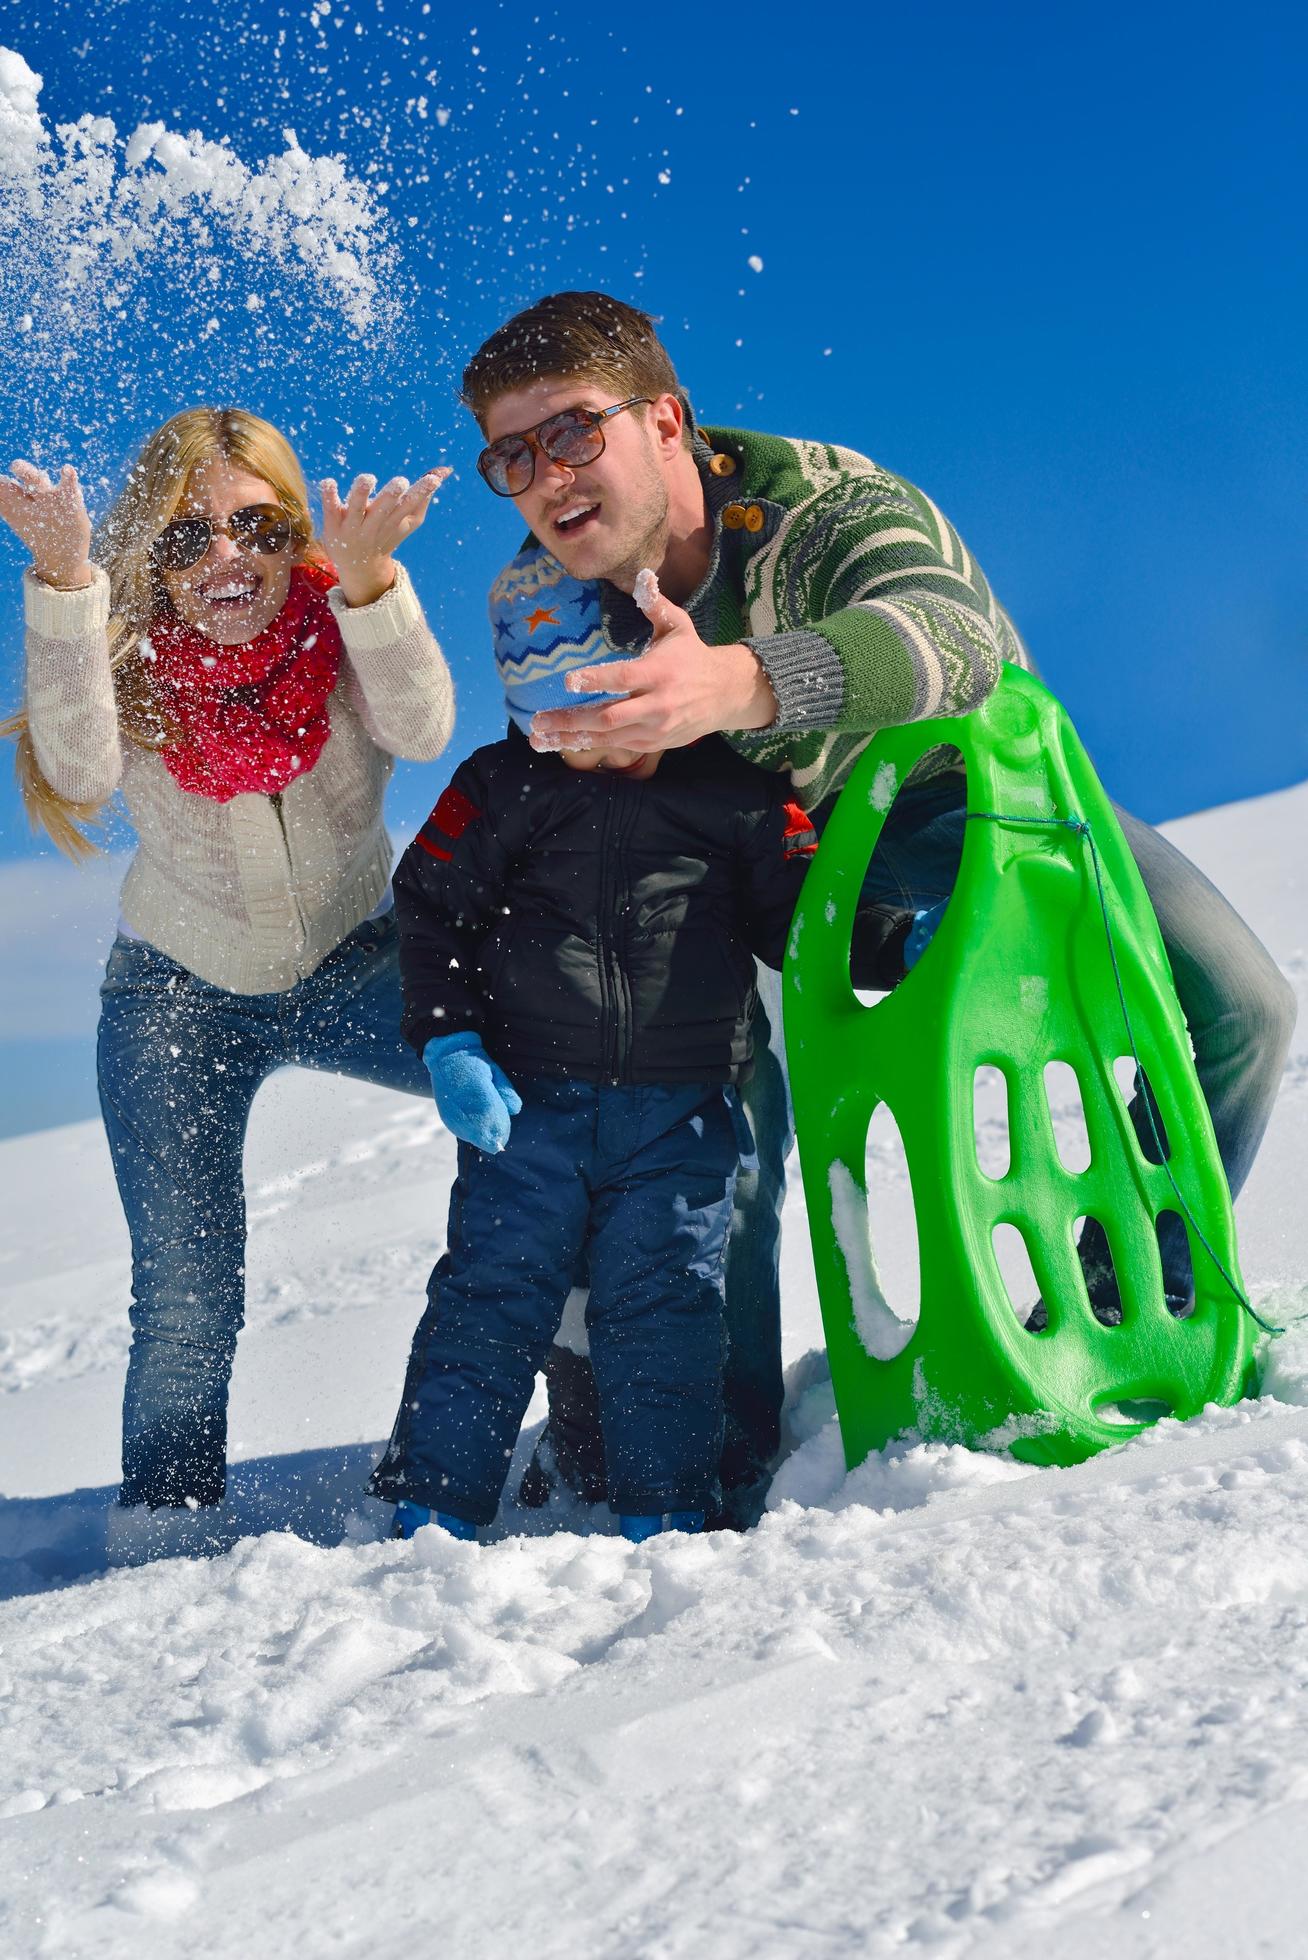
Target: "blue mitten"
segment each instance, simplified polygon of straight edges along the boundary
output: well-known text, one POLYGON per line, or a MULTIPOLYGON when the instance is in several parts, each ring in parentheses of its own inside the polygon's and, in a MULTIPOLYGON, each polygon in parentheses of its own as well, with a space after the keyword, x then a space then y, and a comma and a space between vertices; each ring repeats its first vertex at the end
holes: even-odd
POLYGON ((906 972, 912 969, 925 951, 936 931, 944 915, 948 901, 941 901, 933 906, 916 911, 903 950, 903 965, 906 972))
POLYGON ((511 1117, 522 1109, 522 1100, 499 1066, 486 1054, 479 1034, 470 1031, 429 1039, 423 1050, 423 1059, 431 1077, 436 1103, 443 1121, 454 1136, 491 1155, 504 1149, 509 1137, 511 1117))

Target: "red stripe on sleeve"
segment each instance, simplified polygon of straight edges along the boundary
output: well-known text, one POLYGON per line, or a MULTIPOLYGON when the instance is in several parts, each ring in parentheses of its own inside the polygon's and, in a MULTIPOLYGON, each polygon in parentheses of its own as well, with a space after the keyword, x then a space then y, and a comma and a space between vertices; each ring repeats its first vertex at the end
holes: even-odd
POLYGON ((451 783, 443 792, 419 833, 416 840, 430 856, 444 862, 451 862, 452 850, 470 824, 481 817, 482 811, 460 790, 451 783))
POLYGON ((463 792, 451 784, 442 793, 428 821, 432 823, 452 842, 457 842, 471 822, 479 818, 482 813, 463 792))

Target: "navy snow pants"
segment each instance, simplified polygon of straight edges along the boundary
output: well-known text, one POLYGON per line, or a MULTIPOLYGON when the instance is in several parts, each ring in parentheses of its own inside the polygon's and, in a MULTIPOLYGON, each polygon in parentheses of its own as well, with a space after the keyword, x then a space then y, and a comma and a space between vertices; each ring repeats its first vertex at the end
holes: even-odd
POLYGON ((430 1277, 427 1308, 414 1337, 399 1414, 387 1449, 368 1486, 377 1497, 412 1500, 483 1526, 495 1515, 519 1429, 581 1261, 589 1267, 588 1329, 601 1413, 610 1504, 620 1513, 649 1515, 709 1507, 715 1498, 722 1433, 723 1264, 740 1153, 732 1090, 701 1085, 608 1086, 538 1078, 514 1083, 524 1100, 504 1152, 490 1156, 461 1143, 450 1209, 447 1250, 430 1277))

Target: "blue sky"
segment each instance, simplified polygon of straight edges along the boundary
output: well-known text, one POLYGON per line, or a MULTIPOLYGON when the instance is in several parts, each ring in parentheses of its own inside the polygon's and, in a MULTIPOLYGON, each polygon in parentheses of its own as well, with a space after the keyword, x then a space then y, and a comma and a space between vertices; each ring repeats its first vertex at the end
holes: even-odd
MULTIPOLYGON (((248 163, 278 149, 287 126, 310 152, 338 152, 384 194, 399 258, 386 290, 389 345, 359 346, 294 292, 253 316, 241 298, 255 274, 232 259, 216 331, 190 347, 185 267, 148 268, 102 359, 84 350, 61 377, 27 364, 11 318, 0 385, 3 460, 40 442, 85 457, 106 486, 150 424, 199 395, 243 400, 293 429, 310 474, 453 463, 458 472, 407 557, 461 690, 460 753, 500 729, 482 612, 486 582, 518 539, 511 508, 494 503, 474 475, 475 431, 455 400, 462 359, 504 315, 546 289, 600 284, 656 312, 701 418, 845 442, 919 482, 954 519, 1075 720, 1112 794, 1152 820, 1282 786, 1308 774, 1303 472, 1308 396, 1300 353, 1305 310, 1303 31, 1284 10, 1107 6, 1088 14, 1026 6, 841 11, 671 4, 648 10, 370 1, 320 9, 245 3, 188 10, 130 0, 33 8, 0 0, 0 37, 46 78, 40 106, 50 123, 112 114, 122 135, 146 119, 227 139, 248 163)), ((397 824, 419 820, 439 787, 438 769, 400 771, 391 802, 397 824)), ((0 543, 0 568, 16 595, 2 639, 7 700, 20 694, 16 551, 0 543)), ((32 847, 7 778, 0 794, 0 857, 29 856, 32 847)))

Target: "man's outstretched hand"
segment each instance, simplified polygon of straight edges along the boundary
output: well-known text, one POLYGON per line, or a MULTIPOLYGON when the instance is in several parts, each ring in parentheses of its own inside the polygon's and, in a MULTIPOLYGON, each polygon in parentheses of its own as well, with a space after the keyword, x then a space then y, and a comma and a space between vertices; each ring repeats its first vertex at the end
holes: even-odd
POLYGON ((530 739, 536 750, 583 749, 601 745, 641 752, 685 746, 712 732, 763 729, 776 720, 777 702, 762 666, 750 648, 741 644, 713 647, 702 641, 688 613, 660 594, 653 572, 639 573, 634 595, 651 623, 654 635, 647 650, 632 659, 572 671, 565 683, 570 692, 619 694, 621 699, 540 712, 533 718, 530 739))

